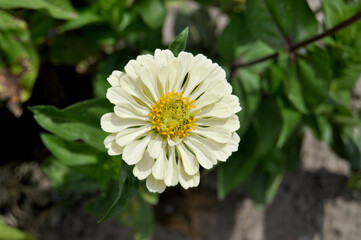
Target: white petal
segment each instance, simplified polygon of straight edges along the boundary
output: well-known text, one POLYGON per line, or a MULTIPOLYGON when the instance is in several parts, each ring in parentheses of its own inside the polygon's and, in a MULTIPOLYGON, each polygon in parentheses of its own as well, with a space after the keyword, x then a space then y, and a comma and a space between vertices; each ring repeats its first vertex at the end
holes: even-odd
POLYGON ((153 104, 155 103, 145 96, 143 91, 142 90, 139 86, 141 85, 141 82, 139 78, 134 79, 125 75, 120 82, 122 89, 123 89, 130 95, 140 100, 145 106, 149 107, 153 104))
POLYGON ((189 138, 185 140, 185 143, 195 154, 199 163, 203 168, 208 169, 212 168, 215 163, 216 165, 217 160, 213 154, 212 156, 212 152, 207 149, 197 142, 192 140, 193 139, 189 138))
POLYGON ((233 114, 228 118, 223 118, 225 119, 219 118, 205 118, 197 119, 196 123, 200 126, 218 126, 224 128, 228 131, 230 132, 234 132, 238 130, 240 127, 238 116, 234 114, 233 114))
POLYGON ((127 75, 133 78, 137 78, 139 75, 140 67, 141 67, 140 63, 139 63, 135 60, 130 60, 126 66, 125 65, 124 69, 127 75))
POLYGON ((164 66, 160 68, 158 72, 158 77, 161 87, 161 92, 166 94, 168 92, 169 88, 169 76, 170 68, 164 66))
POLYGON ((222 143, 226 143, 230 141, 231 136, 231 132, 228 131, 224 128, 216 126, 213 126, 209 127, 196 127, 194 131, 190 132, 192 133, 196 133, 205 137, 205 138, 209 138, 217 142, 222 143))
POLYGON ((148 116, 149 112, 147 113, 141 112, 133 106, 131 105, 125 104, 121 106, 116 106, 114 107, 114 111, 116 115, 122 118, 125 118, 136 119, 150 122, 150 117, 148 116))
POLYGON ((167 138, 168 145, 171 146, 175 146, 181 143, 182 141, 182 139, 178 138, 173 139, 169 139, 167 138))
POLYGON ((206 76, 207 70, 205 66, 200 66, 200 67, 193 70, 188 73, 189 75, 188 80, 184 86, 184 91, 183 89, 184 94, 182 94, 186 97, 189 97, 190 95, 200 83, 200 82, 204 81, 204 80, 206 76))
MULTIPOLYGON (((199 86, 196 89, 196 90, 191 93, 189 97, 192 99, 199 99, 206 93, 212 93, 216 95, 218 100, 226 94, 226 82, 225 84, 224 80, 218 81, 214 79, 206 79, 205 81, 201 82, 199 86)), ((207 105, 202 105, 205 106, 207 105)))
POLYGON ((199 98, 193 103, 196 107, 197 110, 202 109, 202 108, 219 101, 219 100, 222 96, 219 92, 215 91, 213 92, 206 92, 199 98))
POLYGON ((133 128, 128 128, 121 131, 117 133, 116 139, 116 143, 121 146, 124 146, 129 144, 135 140, 143 136, 150 130, 150 126, 143 126, 145 127, 133 128))
MULTIPOLYGON (((229 142, 227 143, 220 143, 208 138, 205 138, 193 132, 192 137, 192 142, 196 142, 202 146, 203 148, 208 149, 205 151, 211 152, 212 155, 218 160, 222 161, 226 161, 228 158, 232 153, 229 146, 228 147, 229 142)), ((217 162, 213 162, 214 165, 217 162)))
POLYGON ((234 152, 238 150, 238 145, 239 147, 240 138, 239 136, 235 131, 232 136, 230 143, 229 141, 229 146, 232 152, 234 152))
POLYGON ((160 180, 164 180, 167 176, 168 171, 169 167, 169 163, 167 158, 165 149, 163 148, 160 155, 156 160, 152 168, 152 173, 155 178, 160 180))
POLYGON ((115 70, 117 71, 113 71, 111 75, 107 78, 107 80, 111 86, 120 86, 120 82, 121 76, 122 78, 125 74, 125 73, 115 70))
POLYGON ((181 163, 179 165, 179 181, 181 185, 184 189, 187 189, 191 187, 195 187, 199 185, 200 180, 200 176, 199 171, 197 172, 193 175, 189 175, 185 172, 183 167, 181 163))
POLYGON ((150 157, 148 153, 146 152, 143 156, 143 158, 134 166, 133 171, 134 176, 135 176, 140 180, 142 180, 146 178, 150 175, 152 167, 154 163, 154 159, 150 157))
POLYGON ((184 69, 184 64, 178 59, 174 59, 176 60, 171 61, 169 65, 170 71, 169 79, 170 81, 170 87, 169 91, 174 90, 175 92, 179 92, 181 88, 183 82, 188 72, 188 71, 185 67, 184 69))
POLYGON ((157 159, 160 155, 164 144, 163 143, 163 137, 158 134, 154 134, 152 139, 149 144, 147 150, 149 154, 152 158, 157 159))
POLYGON ((145 64, 146 60, 150 59, 154 59, 154 58, 153 56, 149 54, 144 54, 146 55, 141 55, 137 56, 136 61, 140 63, 142 65, 146 64, 146 62, 145 64))
POLYGON ((175 155, 175 149, 174 147, 170 147, 169 150, 169 168, 167 176, 164 181, 167 186, 174 186, 178 184, 179 179, 179 175, 178 166, 176 162, 175 155))
POLYGON ((126 128, 131 127, 144 125, 148 122, 141 120, 137 119, 121 118, 116 115, 117 114, 111 113, 107 113, 102 116, 101 121, 101 127, 104 131, 112 133, 118 132, 126 128))
POLYGON ((125 146, 122 156, 122 159, 129 165, 133 165, 139 162, 142 158, 146 148, 150 141, 150 135, 147 135, 146 137, 140 140, 136 141, 133 142, 128 145, 125 146))
POLYGON ((222 103, 225 103, 229 105, 233 111, 233 113, 236 113, 242 110, 242 109, 240 105, 238 97, 234 95, 225 95, 221 100, 222 103))
POLYGON ((149 191, 152 192, 156 192, 161 193, 165 190, 166 186, 163 180, 158 180, 154 178, 152 174, 150 174, 147 179, 146 181, 146 185, 149 191))
POLYGON ((147 68, 143 67, 140 70, 140 77, 142 82, 146 87, 147 88, 145 92, 149 92, 150 94, 150 96, 147 94, 150 99, 154 101, 158 100, 158 92, 156 84, 157 84, 157 80, 156 78, 147 68))
POLYGON ((115 133, 113 133, 109 135, 104 139, 104 144, 106 148, 109 148, 110 144, 115 141, 116 137, 117 134, 115 133))
POLYGON ((223 118, 227 118, 231 116, 233 112, 232 111, 228 105, 223 103, 216 103, 216 104, 209 106, 203 109, 198 113, 197 113, 195 117, 198 119, 199 118, 212 117, 223 118))
POLYGON ((115 141, 116 135, 116 133, 113 133, 109 135, 104 139, 104 144, 105 146, 108 150, 108 154, 112 156, 119 155, 123 153, 124 147, 119 146, 115 141))
POLYGON ((186 148, 184 144, 179 144, 178 146, 177 144, 178 155, 183 164, 185 170, 187 174, 192 175, 199 171, 199 164, 195 156, 187 149, 186 148))
POLYGON ((112 142, 109 146, 107 153, 111 156, 114 156, 122 154, 124 150, 124 147, 119 146, 116 142, 112 142))
POLYGON ((107 97, 111 103, 122 106, 125 105, 131 105, 138 111, 144 114, 148 114, 150 110, 149 106, 146 106, 142 105, 133 98, 127 91, 120 87, 112 87, 107 90, 106 98, 107 97))
POLYGON ((204 81, 200 83, 198 87, 191 93, 189 97, 192 99, 195 99, 205 92, 209 91, 218 90, 220 94, 225 95, 227 92, 227 83, 225 79, 225 73, 223 69, 216 64, 212 64, 211 66, 207 67, 207 72, 203 77, 204 81))
POLYGON ((164 50, 156 49, 155 52, 154 56, 156 61, 161 65, 168 65, 168 63, 171 59, 175 58, 173 54, 170 50, 164 50))

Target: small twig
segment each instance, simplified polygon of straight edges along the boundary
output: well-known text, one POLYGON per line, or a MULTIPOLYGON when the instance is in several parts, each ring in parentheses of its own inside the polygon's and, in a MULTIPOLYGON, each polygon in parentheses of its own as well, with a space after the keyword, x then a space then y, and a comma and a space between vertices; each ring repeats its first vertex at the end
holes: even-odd
MULTIPOLYGON (((344 21, 332 28, 322 33, 310 38, 303 41, 290 46, 285 50, 290 54, 294 53, 297 50, 310 44, 315 42, 328 36, 330 36, 343 29, 347 27, 357 21, 361 19, 361 11, 356 14, 350 18, 344 21)), ((279 53, 276 53, 269 55, 252 61, 243 63, 238 60, 233 63, 230 68, 231 72, 231 76, 234 76, 235 72, 239 69, 238 68, 250 66, 259 63, 269 60, 275 59, 279 57, 279 53)))

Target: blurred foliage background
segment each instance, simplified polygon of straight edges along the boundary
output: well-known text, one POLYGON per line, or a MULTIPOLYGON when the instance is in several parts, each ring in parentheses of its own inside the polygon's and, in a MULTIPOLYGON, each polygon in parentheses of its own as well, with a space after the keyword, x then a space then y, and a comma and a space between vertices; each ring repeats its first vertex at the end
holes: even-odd
POLYGON ((171 45, 171 50, 176 51, 186 46, 186 50, 195 54, 202 53, 224 68, 243 109, 239 114, 241 129, 237 132, 241 137, 240 150, 233 154, 228 161, 216 166, 218 199, 222 199, 239 184, 245 184, 249 194, 260 207, 271 202, 285 173, 293 170, 298 166, 301 143, 306 130, 311 130, 316 137, 328 143, 339 156, 349 161, 352 171, 349 181, 350 188, 361 189, 361 137, 359 130, 361 123, 359 110, 350 106, 352 90, 361 72, 361 20, 361 0, 322 0, 311 8, 307 0, 202 0, 198 1, 124 0, 15 0, 0 0, 0 97, 2 106, 8 108, 17 118, 23 114, 23 103, 41 93, 32 90, 37 79, 44 79, 39 87, 47 105, 30 107, 38 124, 49 132, 41 135, 42 142, 52 154, 43 163, 43 171, 51 180, 52 187, 60 192, 97 193, 97 197, 89 201, 86 209, 102 221, 117 216, 121 222, 133 228, 135 239, 149 239, 152 235, 154 218, 152 205, 158 204, 158 196, 147 191, 144 185, 132 176, 131 169, 122 162, 120 156, 112 157, 107 155, 103 140, 107 134, 101 130, 99 122, 102 115, 113 108, 104 97, 109 85, 105 79, 114 70, 122 70, 126 63, 140 54, 151 53, 157 48, 167 48, 171 41, 182 32, 178 40, 171 45))

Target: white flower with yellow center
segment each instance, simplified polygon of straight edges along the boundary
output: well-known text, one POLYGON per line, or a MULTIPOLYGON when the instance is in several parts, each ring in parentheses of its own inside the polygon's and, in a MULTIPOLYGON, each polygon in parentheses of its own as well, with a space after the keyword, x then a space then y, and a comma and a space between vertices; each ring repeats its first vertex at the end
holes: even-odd
POLYGON ((200 179, 199 168, 211 169, 218 161, 225 162, 232 152, 237 151, 240 138, 235 132, 240 126, 236 113, 241 110, 238 98, 231 94, 232 88, 225 78, 225 73, 222 68, 201 54, 195 56, 186 52, 182 52, 176 57, 168 50, 162 50, 156 49, 154 56, 146 55, 138 56, 136 60, 131 60, 125 67, 125 72, 114 71, 107 79, 111 86, 108 90, 106 95, 110 102, 115 105, 114 112, 103 115, 101 119, 101 126, 104 131, 111 133, 104 141, 109 155, 117 155, 122 154, 122 159, 129 165, 134 165, 133 174, 140 180, 146 179, 147 188, 152 192, 163 192, 167 186, 174 186, 180 183, 183 188, 187 188, 198 186, 200 179))

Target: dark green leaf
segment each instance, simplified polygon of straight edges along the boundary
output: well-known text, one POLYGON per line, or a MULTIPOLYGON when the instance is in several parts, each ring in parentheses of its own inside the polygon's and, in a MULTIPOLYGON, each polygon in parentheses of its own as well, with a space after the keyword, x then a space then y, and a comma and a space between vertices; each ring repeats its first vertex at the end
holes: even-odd
POLYGON ((142 184, 141 186, 140 184, 139 193, 140 197, 145 201, 150 204, 155 205, 158 203, 159 199, 159 194, 157 193, 149 192, 149 191, 145 185, 146 184, 142 184))
POLYGON ((99 158, 99 162, 97 166, 96 172, 96 176, 98 184, 100 188, 100 189, 105 190, 108 185, 110 181, 115 181, 117 180, 119 176, 119 172, 122 160, 120 156, 106 156, 99 158))
POLYGON ((272 15, 276 24, 284 36, 286 36, 287 40, 293 43, 299 42, 315 35, 318 33, 318 23, 316 19, 314 14, 310 8, 307 1, 303 0, 299 1, 287 0, 264 0, 269 9, 270 14, 272 15))
POLYGON ((111 23, 114 27, 118 27, 122 23, 123 19, 124 9, 127 1, 125 0, 98 0, 100 1, 96 1, 95 5, 97 8, 102 19, 106 20, 111 23))
POLYGON ((274 0, 254 0, 252 1, 247 1, 246 16, 247 25, 254 37, 263 41, 273 47, 279 49, 284 49, 290 46, 291 43, 298 42, 316 34, 317 34, 318 24, 306 1, 274 0))
POLYGON ((240 104, 244 110, 240 111, 238 114, 241 123, 241 127, 238 132, 242 138, 243 134, 247 131, 248 127, 252 120, 253 116, 257 109, 261 100, 261 87, 259 75, 255 73, 246 69, 242 69, 238 71, 238 76, 231 82, 233 87, 233 93, 237 95, 240 100, 240 104))
POLYGON ((296 110, 289 106, 284 104, 279 104, 281 116, 282 116, 282 123, 283 121, 282 129, 277 142, 277 147, 280 148, 282 147, 293 132, 300 123, 301 122, 302 114, 296 110))
POLYGON ((93 23, 98 23, 102 21, 102 18, 90 9, 84 9, 86 10, 79 11, 79 17, 75 19, 69 20, 64 24, 62 26, 58 27, 58 31, 61 33, 67 31, 77 29, 93 23))
POLYGON ((32 26, 30 29, 31 37, 35 44, 39 45, 43 43, 49 36, 52 30, 55 26, 56 20, 45 14, 41 12, 37 12, 33 14, 32 13, 30 25, 32 26))
MULTIPOLYGON (((256 203, 261 206, 268 204, 272 201, 276 194, 279 186, 283 178, 283 170, 280 168, 277 172, 273 173, 263 171, 259 169, 255 170, 254 172, 247 182, 247 189, 249 194, 256 203)), ((271 159, 266 159, 269 160, 271 159)))
POLYGON ((99 222, 105 221, 119 214, 127 205, 132 198, 137 194, 139 186, 139 181, 133 176, 129 167, 123 164, 120 173, 119 180, 110 184, 108 189, 99 197, 93 200, 89 203, 87 207, 90 212, 94 214, 99 218, 100 218, 99 222))
POLYGON ((106 79, 114 70, 122 70, 129 60, 136 57, 133 53, 126 50, 121 50, 123 51, 118 51, 108 56, 99 63, 97 71, 97 74, 94 80, 94 94, 98 97, 104 97, 106 96, 106 92, 110 85, 106 79))
POLYGON ((34 113, 34 117, 38 123, 40 125, 47 130, 59 136, 60 137, 70 141, 77 140, 82 140, 86 143, 102 151, 106 151, 103 141, 108 134, 103 131, 100 127, 100 120, 101 116, 108 112, 112 111, 111 104, 105 99, 94 99, 75 104, 62 110, 59 110, 52 106, 39 106, 31 107, 30 110, 34 113))
POLYGON ((166 15, 166 10, 164 4, 164 2, 159 0, 150 0, 146 1, 142 1, 139 6, 138 10, 140 13, 140 15, 145 23, 151 28, 153 29, 157 29, 161 27, 163 25, 164 19, 166 15))
MULTIPOLYGON (((230 62, 234 60, 237 56, 237 49, 243 45, 253 40, 253 38, 250 33, 246 24, 244 13, 240 13, 232 18, 227 26, 217 40, 217 49, 219 54, 222 58, 222 60, 226 62, 230 62)), ((262 53, 265 55, 267 53, 262 53)))
POLYGON ((248 128, 240 143, 239 148, 237 153, 233 153, 231 157, 227 161, 227 163, 220 166, 217 173, 218 183, 218 196, 220 199, 224 198, 227 193, 249 177, 252 173, 255 167, 261 162, 264 157, 268 156, 269 152, 275 149, 282 125, 282 119, 278 110, 274 103, 267 101, 262 101, 254 117, 253 124, 252 126, 248 128))
POLYGON ((257 140, 257 135, 254 128, 250 127, 244 136, 243 136, 239 146, 238 152, 233 153, 230 157, 225 164, 220 164, 217 170, 217 184, 218 198, 223 200, 227 193, 234 189, 236 187, 242 182, 246 180, 250 175, 259 162, 259 159, 251 157, 256 150, 257 140))
POLYGON ((54 42, 51 46, 50 51, 50 55, 51 59, 54 64, 63 64, 70 65, 78 63, 80 61, 90 57, 95 56, 99 53, 99 48, 98 44, 90 39, 82 37, 67 35, 62 35, 57 37, 54 42))
POLYGON ((121 223, 132 228, 134 233, 134 240, 150 240, 152 237, 154 225, 154 221, 153 210, 151 206, 141 198, 138 196, 133 199, 119 216, 119 219, 121 223))
POLYGON ((32 1, 26 0, 15 0, 17 1, 9 0, 1 0, 0 3, 0 8, 8 9, 17 8, 24 8, 38 10, 42 10, 49 14, 50 15, 55 18, 62 19, 73 19, 77 17, 77 13, 76 12, 72 6, 70 1, 68 0, 30 0, 32 1))
POLYGON ((42 165, 42 169, 45 174, 51 179, 51 187, 59 191, 70 192, 92 192, 98 190, 98 185, 95 178, 96 165, 79 166, 74 166, 70 168, 60 161, 50 156, 42 165))
POLYGON ((188 27, 187 27, 178 35, 172 43, 170 43, 169 48, 173 53, 176 57, 182 51, 184 51, 186 47, 188 35, 188 27))

